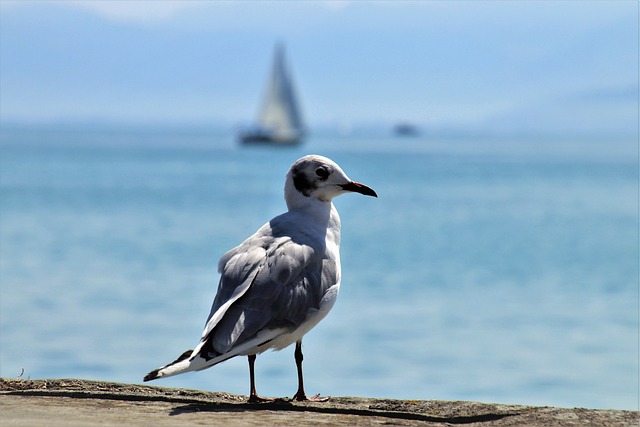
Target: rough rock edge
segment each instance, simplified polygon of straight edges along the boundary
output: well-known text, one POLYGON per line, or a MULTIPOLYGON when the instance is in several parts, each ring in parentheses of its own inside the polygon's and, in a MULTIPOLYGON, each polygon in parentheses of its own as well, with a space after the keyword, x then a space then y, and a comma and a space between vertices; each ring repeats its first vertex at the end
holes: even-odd
POLYGON ((267 403, 247 403, 247 397, 226 393, 109 382, 74 379, 59 379, 29 380, 0 378, 0 395, 66 397, 80 399, 97 399, 131 401, 161 401, 186 405, 174 410, 180 412, 200 411, 204 409, 224 411, 238 408, 277 411, 302 411, 321 414, 338 414, 389 418, 453 424, 463 424, 482 423, 488 425, 521 425, 525 423, 539 426, 580 425, 588 424, 606 426, 640 426, 640 412, 636 411, 555 408, 456 401, 433 401, 346 397, 332 397, 327 403, 307 402, 294 402, 286 398, 267 403))

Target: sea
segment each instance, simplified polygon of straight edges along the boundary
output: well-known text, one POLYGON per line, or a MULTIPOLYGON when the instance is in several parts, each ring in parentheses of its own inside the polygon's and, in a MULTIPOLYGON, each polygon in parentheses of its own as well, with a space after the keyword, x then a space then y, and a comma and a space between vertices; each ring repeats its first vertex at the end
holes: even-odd
MULTIPOLYGON (((334 200, 342 219, 342 285, 338 301, 329 315, 303 339, 305 384, 308 394, 406 399, 460 400, 569 407, 639 409, 639 174, 637 137, 433 135, 399 138, 387 132, 313 132, 303 145, 292 147, 240 146, 229 128, 2 126, 0 136, 0 376, 25 379, 70 378, 140 383, 146 373, 172 360, 197 344, 218 284, 217 260, 275 215, 284 212, 283 187, 287 168, 298 158, 311 152, 333 158, 351 178, 375 189, 378 199, 350 193, 334 200)), ((153 385, 249 394, 248 360, 239 356, 207 370, 154 381, 153 385)), ((293 348, 258 355, 256 370, 257 391, 264 396, 292 396, 297 385, 293 348)))

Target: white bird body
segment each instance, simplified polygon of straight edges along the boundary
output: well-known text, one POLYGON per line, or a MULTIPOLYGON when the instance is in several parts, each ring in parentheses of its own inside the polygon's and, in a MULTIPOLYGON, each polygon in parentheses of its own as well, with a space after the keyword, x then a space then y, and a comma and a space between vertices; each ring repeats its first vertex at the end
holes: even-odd
POLYGON ((340 288, 341 271, 339 250, 340 242, 340 218, 331 200, 335 196, 351 190, 374 196, 373 190, 350 180, 337 164, 322 156, 305 156, 292 165, 285 183, 285 198, 289 211, 271 220, 245 241, 222 256, 217 267, 221 276, 216 296, 199 343, 193 351, 187 351, 175 361, 148 374, 144 381, 205 369, 240 354, 249 356, 252 381, 252 398, 254 393, 252 357, 269 349, 280 350, 296 342, 300 352, 299 370, 300 390, 302 386, 301 370, 302 354, 299 348, 303 336, 322 320, 335 304, 340 288))

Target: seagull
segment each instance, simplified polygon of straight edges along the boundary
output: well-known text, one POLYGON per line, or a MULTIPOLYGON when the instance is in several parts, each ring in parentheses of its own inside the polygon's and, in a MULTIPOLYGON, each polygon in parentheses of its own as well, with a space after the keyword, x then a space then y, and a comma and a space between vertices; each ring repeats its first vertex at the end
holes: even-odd
POLYGON ((340 217, 332 202, 333 197, 350 192, 376 197, 376 192, 368 186, 351 180, 335 162, 320 155, 307 155, 294 162, 286 176, 284 191, 288 211, 272 219, 246 240, 223 255, 218 264, 220 282, 204 330, 195 349, 186 351, 174 361, 147 374, 144 382, 192 371, 200 371, 237 356, 248 356, 250 380, 249 402, 260 402, 274 400, 257 395, 255 384, 254 367, 256 355, 270 349, 281 350, 295 343, 294 357, 298 375, 298 388, 292 400, 327 400, 316 396, 308 398, 304 391, 302 367, 302 337, 326 316, 336 302, 341 281, 340 250, 340 217))

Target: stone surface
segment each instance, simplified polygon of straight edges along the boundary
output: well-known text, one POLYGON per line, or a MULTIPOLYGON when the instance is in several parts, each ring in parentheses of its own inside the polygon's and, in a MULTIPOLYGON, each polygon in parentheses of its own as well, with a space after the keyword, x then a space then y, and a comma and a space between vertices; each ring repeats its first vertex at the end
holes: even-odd
POLYGON ((640 426, 640 412, 634 411, 555 408, 456 401, 415 401, 350 397, 332 397, 326 402, 293 402, 288 399, 280 399, 273 402, 256 404, 246 403, 247 397, 223 393, 71 379, 28 380, 0 379, 0 425, 5 426, 23 426, 46 425, 54 427, 71 426, 191 426, 195 425, 218 426, 263 426, 268 425, 291 426, 332 426, 421 425, 429 426, 450 425, 496 426, 640 426))

